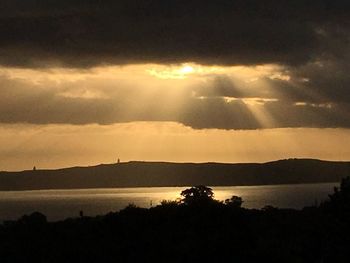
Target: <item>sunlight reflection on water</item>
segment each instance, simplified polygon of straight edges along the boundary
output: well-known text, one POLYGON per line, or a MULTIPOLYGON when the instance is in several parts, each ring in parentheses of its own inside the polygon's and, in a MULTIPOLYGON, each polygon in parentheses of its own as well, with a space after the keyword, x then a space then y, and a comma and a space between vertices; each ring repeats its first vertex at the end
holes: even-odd
MULTIPOLYGON (((131 203, 141 207, 148 207, 157 205, 163 200, 174 200, 180 197, 180 192, 187 187, 155 187, 153 188, 131 188, 97 189, 57 190, 19 191, 0 191, 0 221, 18 218, 24 214, 39 211, 47 215, 49 220, 57 220, 77 216, 80 210, 83 210, 85 215, 93 216, 119 210, 131 203)), ((338 185, 338 183, 324 183, 320 184, 280 185, 254 186, 213 187, 215 198, 219 200, 224 200, 234 195, 241 196, 244 201, 243 206, 249 208, 261 208, 267 205, 288 208, 301 208, 308 205, 312 205, 326 199, 328 195, 333 192, 333 187, 338 185)))

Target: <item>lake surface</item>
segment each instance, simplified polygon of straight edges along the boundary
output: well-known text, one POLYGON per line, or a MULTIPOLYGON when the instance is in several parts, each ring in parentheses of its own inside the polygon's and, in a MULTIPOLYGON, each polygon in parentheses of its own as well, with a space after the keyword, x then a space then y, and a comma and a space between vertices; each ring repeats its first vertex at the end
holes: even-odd
MULTIPOLYGON (((157 205, 163 200, 174 200, 180 197, 180 192, 187 187, 155 187, 153 188, 123 188, 101 189, 58 190, 15 191, 0 191, 0 221, 17 219, 23 215, 37 211, 44 213, 50 221, 60 220, 69 217, 78 217, 79 211, 84 210, 84 215, 91 216, 100 215, 119 210, 131 203, 141 207, 148 207, 157 205)), ((243 206, 247 208, 261 208, 267 205, 283 208, 300 208, 318 203, 328 198, 328 194, 333 192, 334 185, 338 187, 339 183, 323 183, 319 184, 277 185, 253 186, 212 187, 217 200, 224 200, 234 195, 241 196, 244 202, 243 206)))

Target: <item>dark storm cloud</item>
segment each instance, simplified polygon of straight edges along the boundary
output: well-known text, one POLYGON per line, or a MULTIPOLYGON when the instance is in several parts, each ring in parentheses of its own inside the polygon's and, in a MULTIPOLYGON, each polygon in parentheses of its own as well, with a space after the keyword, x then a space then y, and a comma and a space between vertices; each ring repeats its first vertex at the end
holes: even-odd
POLYGON ((0 65, 34 67, 56 66, 87 67, 109 63, 118 64, 153 62, 160 63, 173 63, 187 61, 209 64, 225 64, 229 65, 275 63, 291 65, 299 65, 320 56, 339 56, 339 44, 343 44, 349 37, 349 1, 324 0, 316 1, 273 1, 221 0, 217 1, 195 0, 146 0, 142 1, 130 0, 59 0, 0 0, 0 65))
POLYGON ((343 48, 343 58, 339 59, 330 59, 313 63, 297 68, 291 69, 291 74, 294 79, 307 78, 308 81, 298 85, 302 87, 298 90, 304 91, 304 95, 309 95, 305 100, 319 102, 350 103, 350 77, 349 73, 350 69, 350 56, 345 53, 350 51, 343 48))

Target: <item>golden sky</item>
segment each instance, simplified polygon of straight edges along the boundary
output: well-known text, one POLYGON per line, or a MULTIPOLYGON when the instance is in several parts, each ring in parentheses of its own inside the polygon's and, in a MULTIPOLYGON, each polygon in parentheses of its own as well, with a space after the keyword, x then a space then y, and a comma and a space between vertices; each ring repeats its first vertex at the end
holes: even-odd
POLYGON ((317 158, 331 160, 350 160, 350 130, 340 123, 336 125, 328 117, 333 113, 335 102, 324 100, 321 95, 308 88, 308 74, 303 75, 292 72, 285 67, 271 64, 256 66, 205 66, 192 63, 182 63, 169 65, 147 64, 120 66, 107 66, 88 69, 47 68, 41 69, 1 68, 0 79, 3 89, 0 117, 3 123, 0 127, 0 170, 14 170, 31 169, 34 165, 41 169, 115 162, 118 157, 123 161, 135 160, 189 162, 262 162, 285 158, 317 158))
POLYGON ((123 161, 135 160, 154 161, 197 162, 262 162, 287 158, 317 158, 329 160, 350 160, 350 130, 344 129, 288 128, 282 129, 246 130, 226 130, 210 129, 196 130, 177 123, 169 122, 133 122, 129 123, 106 125, 24 125, 3 125, 0 129, 1 137, 0 164, 1 170, 12 170, 31 169, 34 165, 40 168, 55 168, 82 165, 92 165, 102 163, 113 163, 119 158, 123 161))
POLYGON ((0 53, 0 170, 30 169, 34 166, 48 168, 113 162, 118 157, 124 160, 136 160, 248 162, 260 162, 282 158, 305 157, 338 160, 349 160, 350 100, 350 32, 346 1, 298 1, 290 5, 280 2, 253 1, 250 5, 243 1, 186 1, 186 6, 180 1, 132 1, 128 0, 110 1, 49 1, 45 0, 21 1, 7 0, 1 7, 0 53))

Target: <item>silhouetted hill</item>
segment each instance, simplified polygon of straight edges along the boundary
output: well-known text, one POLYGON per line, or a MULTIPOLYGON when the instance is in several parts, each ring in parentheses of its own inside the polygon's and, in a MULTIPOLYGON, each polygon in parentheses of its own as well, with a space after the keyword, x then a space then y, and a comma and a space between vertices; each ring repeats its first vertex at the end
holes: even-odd
POLYGON ((335 162, 310 159, 289 159, 259 164, 259 163, 226 164, 222 163, 178 163, 156 162, 130 162, 115 164, 105 164, 89 167, 76 167, 53 170, 44 170, 13 172, 0 172, 0 190, 18 190, 51 189, 96 188, 122 187, 179 186, 201 185, 220 186, 247 185, 282 184, 308 183, 327 182, 338 182, 344 177, 350 175, 350 162, 335 162))

